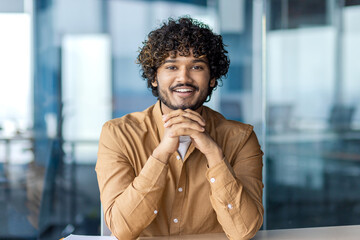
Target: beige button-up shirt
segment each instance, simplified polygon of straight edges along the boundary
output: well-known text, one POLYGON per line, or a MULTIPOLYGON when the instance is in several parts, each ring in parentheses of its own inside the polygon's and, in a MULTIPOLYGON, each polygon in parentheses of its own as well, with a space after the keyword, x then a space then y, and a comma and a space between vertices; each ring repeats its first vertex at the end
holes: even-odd
POLYGON ((120 240, 135 239, 139 236, 160 236, 225 232, 229 239, 248 239, 254 236, 262 224, 263 218, 262 191, 262 152, 252 126, 235 121, 227 120, 220 114, 204 106, 201 113, 206 122, 206 130, 222 149, 225 157, 222 162, 208 169, 206 157, 191 144, 183 161, 176 151, 170 158, 167 165, 151 156, 153 151, 161 141, 164 130, 159 100, 156 104, 141 112, 132 113, 120 118, 110 120, 104 124, 99 143, 98 158, 96 168, 101 200, 103 205, 106 223, 114 235, 120 240))

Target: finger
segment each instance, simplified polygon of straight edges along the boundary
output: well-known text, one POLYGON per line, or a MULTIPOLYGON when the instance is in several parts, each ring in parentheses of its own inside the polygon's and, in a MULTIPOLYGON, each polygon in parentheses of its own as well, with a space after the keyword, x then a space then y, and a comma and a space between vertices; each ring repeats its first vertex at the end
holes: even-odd
POLYGON ((181 136, 182 133, 185 136, 189 134, 187 134, 188 132, 186 131, 191 131, 192 135, 195 131, 197 133, 201 133, 205 131, 205 129, 201 126, 198 124, 194 122, 186 122, 188 123, 184 123, 174 124, 170 129, 170 135, 173 136, 181 136))
POLYGON ((188 112, 185 110, 186 112, 181 116, 184 116, 190 119, 199 123, 200 125, 205 126, 206 124, 206 123, 203 117, 198 113, 194 111, 188 112))
POLYGON ((173 137, 188 136, 189 136, 193 138, 199 134, 203 134, 205 132, 203 131, 199 131, 194 129, 188 128, 177 128, 179 129, 175 129, 171 132, 171 136, 173 137))
POLYGON ((175 117, 171 118, 165 122, 164 127, 170 127, 175 124, 184 123, 188 123, 186 122, 193 123, 200 125, 202 127, 206 126, 205 125, 202 121, 201 123, 201 119, 195 118, 192 119, 184 115, 182 115, 175 117))
POLYGON ((204 120, 200 113, 197 112, 193 110, 189 109, 185 109, 184 111, 190 113, 191 113, 198 116, 200 118, 204 120))
POLYGON ((181 109, 179 109, 177 110, 169 112, 171 113, 165 114, 162 116, 162 120, 165 122, 171 118, 179 116, 184 113, 185 113, 185 111, 181 109))
POLYGON ((192 121, 192 120, 184 116, 180 115, 181 116, 177 116, 169 119, 165 122, 164 127, 170 127, 175 124, 184 123, 192 121))
POLYGON ((189 109, 181 110, 183 109, 180 109, 173 111, 167 114, 166 113, 166 118, 164 119, 167 119, 173 117, 174 117, 188 113, 195 115, 199 118, 203 120, 204 121, 203 117, 197 112, 193 110, 189 109))
MULTIPOLYGON (((163 118, 163 120, 165 123, 169 121, 171 119, 179 117, 185 117, 192 120, 193 121, 197 122, 201 125, 204 126, 206 125, 205 121, 202 117, 201 115, 194 111, 183 111, 182 109, 182 112, 178 111, 175 112, 175 111, 168 114, 163 118)), ((184 118, 183 120, 185 120, 184 118)))

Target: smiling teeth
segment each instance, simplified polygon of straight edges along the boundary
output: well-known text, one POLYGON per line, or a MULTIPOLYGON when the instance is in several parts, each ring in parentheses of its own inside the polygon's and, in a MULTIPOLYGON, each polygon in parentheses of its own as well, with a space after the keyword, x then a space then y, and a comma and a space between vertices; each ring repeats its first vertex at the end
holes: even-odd
POLYGON ((192 90, 190 89, 177 89, 176 92, 192 92, 192 90))

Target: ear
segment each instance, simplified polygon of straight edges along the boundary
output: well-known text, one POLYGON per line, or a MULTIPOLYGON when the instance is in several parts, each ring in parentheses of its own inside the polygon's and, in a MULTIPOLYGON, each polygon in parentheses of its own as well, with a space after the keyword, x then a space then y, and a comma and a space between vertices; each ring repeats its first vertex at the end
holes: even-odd
POLYGON ((151 85, 154 87, 157 87, 158 85, 156 78, 152 81, 151 85))
POLYGON ((214 78, 210 80, 209 85, 211 87, 215 87, 216 79, 214 78))

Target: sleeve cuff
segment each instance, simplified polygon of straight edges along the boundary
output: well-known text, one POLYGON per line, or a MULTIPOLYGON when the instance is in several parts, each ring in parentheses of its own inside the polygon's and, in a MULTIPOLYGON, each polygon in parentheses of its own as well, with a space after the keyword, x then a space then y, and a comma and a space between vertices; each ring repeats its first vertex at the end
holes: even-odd
POLYGON ((236 180, 231 172, 229 168, 232 167, 227 164, 226 163, 226 159, 223 159, 220 163, 211 168, 208 169, 206 173, 206 177, 210 184, 211 188, 215 191, 216 191, 223 188, 230 183, 236 180))
MULTIPOLYGON (((158 181, 158 180, 162 175, 167 174, 168 167, 167 164, 164 163, 160 161, 152 156, 150 156, 147 162, 144 167, 141 171, 139 175, 140 176, 146 179, 150 185, 155 185, 158 181)), ((164 181, 160 181, 163 186, 165 183, 164 181)))

